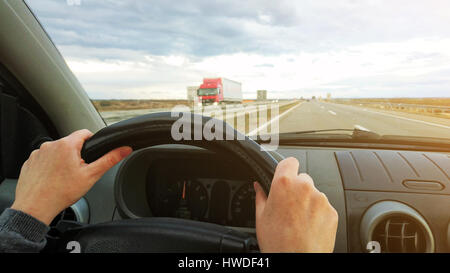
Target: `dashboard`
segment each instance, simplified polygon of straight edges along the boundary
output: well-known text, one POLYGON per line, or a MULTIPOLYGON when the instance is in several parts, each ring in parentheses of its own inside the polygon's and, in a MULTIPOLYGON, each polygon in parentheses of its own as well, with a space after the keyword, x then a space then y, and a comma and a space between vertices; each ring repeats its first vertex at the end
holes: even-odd
MULTIPOLYGON (((272 155, 279 160, 292 156, 300 161, 300 172, 307 172, 314 180, 315 186, 326 195, 339 214, 339 223, 336 237, 335 252, 368 252, 368 242, 378 241, 382 252, 450 252, 450 157, 448 153, 388 150, 280 146, 272 155)), ((153 217, 177 217, 220 224, 255 235, 253 182, 256 176, 245 167, 238 164, 231 159, 196 147, 181 145, 162 145, 137 151, 117 167, 106 174, 85 197, 90 206, 90 223, 130 218, 153 217)))

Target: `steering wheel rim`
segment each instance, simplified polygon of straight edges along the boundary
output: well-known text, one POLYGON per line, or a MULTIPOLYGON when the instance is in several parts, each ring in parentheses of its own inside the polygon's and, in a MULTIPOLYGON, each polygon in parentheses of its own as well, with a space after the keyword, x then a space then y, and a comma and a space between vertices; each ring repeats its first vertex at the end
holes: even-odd
POLYGON ((179 121, 180 117, 169 112, 161 112, 148 114, 119 122, 102 129, 84 143, 81 154, 86 163, 91 163, 113 149, 123 146, 128 146, 132 147, 134 151, 153 146, 165 144, 183 144, 195 146, 218 152, 225 152, 237 157, 258 175, 259 182, 267 195, 269 193, 271 181, 277 164, 277 160, 257 143, 248 137, 237 131, 225 122, 209 117, 199 115, 192 113, 180 113, 188 121, 195 121, 188 126, 191 126, 190 135, 190 139, 175 140, 172 136, 172 128, 175 122, 179 121), (203 139, 196 140, 195 130, 199 130, 203 131, 205 127, 215 122, 223 126, 215 127, 215 135, 221 135, 223 140, 207 140, 203 139))
MULTIPOLYGON (((84 252, 208 252, 249 252, 257 249, 257 243, 253 236, 221 225, 174 218, 141 218, 139 219, 128 219, 100 224, 91 225, 70 229, 62 234, 58 249, 64 251, 64 244, 74 240, 79 241, 84 252), (128 239, 124 241, 123 232, 125 232, 128 239), (148 244, 143 244, 144 240, 148 244), (155 243, 162 239, 159 243, 155 243)), ((163 144, 183 144, 196 146, 219 152, 225 152, 246 164, 260 178, 259 182, 268 195, 272 178, 277 164, 276 160, 256 142, 238 132, 226 123, 212 118, 189 113, 180 113, 201 124, 189 123, 189 126, 202 130, 212 122, 216 122, 215 135, 222 134, 224 140, 200 141, 194 139, 194 130, 191 130, 191 138, 177 141, 172 138, 171 133, 174 123, 178 121, 180 117, 168 112, 150 114, 123 121, 104 128, 91 137, 83 146, 81 153, 82 158, 88 163, 92 162, 111 150, 123 146, 131 146, 135 151, 140 149, 163 144), (234 138, 229 138, 231 132, 234 138)))

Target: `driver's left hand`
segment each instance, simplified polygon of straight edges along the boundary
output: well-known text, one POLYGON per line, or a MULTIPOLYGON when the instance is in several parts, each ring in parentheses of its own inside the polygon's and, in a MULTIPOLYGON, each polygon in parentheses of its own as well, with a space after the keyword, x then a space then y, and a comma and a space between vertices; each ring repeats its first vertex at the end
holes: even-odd
POLYGON ((130 147, 120 147, 108 153, 99 159, 87 165, 81 157, 81 150, 84 142, 93 135, 89 130, 79 130, 66 137, 60 139, 56 141, 48 142, 41 145, 40 149, 33 151, 28 159, 22 167, 16 190, 15 200, 11 208, 22 211, 49 225, 54 218, 63 210, 78 201, 103 175, 107 171, 126 157, 133 151, 130 147))

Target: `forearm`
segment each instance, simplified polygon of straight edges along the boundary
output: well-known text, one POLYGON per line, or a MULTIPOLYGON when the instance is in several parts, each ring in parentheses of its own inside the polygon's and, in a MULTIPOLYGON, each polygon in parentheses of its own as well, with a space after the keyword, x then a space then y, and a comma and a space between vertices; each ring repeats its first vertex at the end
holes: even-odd
POLYGON ((6 209, 0 216, 0 252, 38 252, 44 248, 46 243, 45 236, 49 229, 49 227, 40 221, 25 213, 12 209, 6 209))

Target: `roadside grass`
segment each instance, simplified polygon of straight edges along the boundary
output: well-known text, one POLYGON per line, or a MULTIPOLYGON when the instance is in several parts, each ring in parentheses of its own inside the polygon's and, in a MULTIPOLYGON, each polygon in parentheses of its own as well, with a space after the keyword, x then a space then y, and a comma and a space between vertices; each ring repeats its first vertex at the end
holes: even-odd
MULTIPOLYGON (((450 98, 361 98, 359 99, 348 99, 349 101, 357 103, 362 103, 367 102, 371 103, 375 102, 388 103, 392 103, 413 104, 421 105, 440 106, 450 106, 450 98)), ((346 100, 342 99, 340 100, 344 101, 346 100)))
POLYGON ((190 106, 190 104, 187 100, 183 100, 178 100, 92 100, 92 102, 97 111, 102 112, 110 111, 129 110, 151 109, 160 108, 171 108, 177 105, 183 105, 190 106))
POLYGON ((417 106, 417 105, 428 106, 450 107, 450 98, 363 98, 359 99, 336 99, 332 102, 347 104, 376 109, 392 111, 404 112, 416 114, 450 119, 450 114, 449 110, 436 109, 417 106), (396 105, 401 104, 403 105, 396 105))
MULTIPOLYGON (((170 109, 178 105, 185 105, 189 107, 193 107, 194 106, 192 101, 185 100, 181 99, 167 100, 156 100, 152 99, 134 100, 129 99, 127 100, 91 100, 95 108, 100 112, 131 110, 158 109, 164 109, 162 108, 170 109)), ((253 100, 244 100, 244 104, 253 102, 253 100)))

